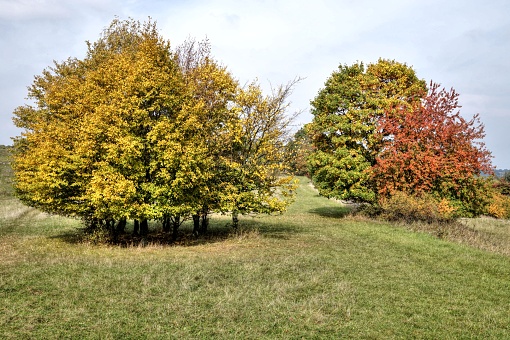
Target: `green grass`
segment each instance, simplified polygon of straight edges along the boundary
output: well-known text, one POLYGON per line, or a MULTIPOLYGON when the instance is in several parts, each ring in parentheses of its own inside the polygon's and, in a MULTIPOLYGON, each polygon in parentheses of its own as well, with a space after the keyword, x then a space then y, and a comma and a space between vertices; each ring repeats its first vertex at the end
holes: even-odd
MULTIPOLYGON (((348 210, 336 202, 318 196, 306 180, 302 180, 296 201, 285 215, 241 219, 242 230, 237 234, 228 234, 227 217, 215 216, 212 220, 210 237, 183 245, 115 246, 98 246, 76 242, 79 223, 73 220, 47 215, 26 207, 10 196, 3 196, 0 217, 0 339, 40 338, 49 339, 61 338, 124 339, 147 338, 219 338, 263 339, 286 338, 401 338, 451 339, 456 338, 501 339, 510 338, 510 257, 505 255, 435 238, 429 234, 413 232, 405 228, 349 216, 348 210)), ((492 227, 508 240, 509 229, 492 227)))

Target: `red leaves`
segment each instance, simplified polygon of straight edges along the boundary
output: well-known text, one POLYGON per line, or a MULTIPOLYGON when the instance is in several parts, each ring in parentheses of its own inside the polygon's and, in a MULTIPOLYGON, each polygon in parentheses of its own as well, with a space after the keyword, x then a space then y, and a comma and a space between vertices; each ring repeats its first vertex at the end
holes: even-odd
POLYGON ((491 155, 480 140, 484 137, 484 128, 476 114, 469 122, 463 118, 458 111, 458 94, 452 89, 448 91, 439 88, 438 84, 431 83, 428 95, 408 108, 397 107, 387 111, 378 122, 378 131, 383 136, 383 145, 373 168, 373 179, 378 193, 382 196, 390 195, 396 191, 415 193, 435 191, 445 194, 444 188, 456 191, 464 180, 480 174, 492 172, 491 155))

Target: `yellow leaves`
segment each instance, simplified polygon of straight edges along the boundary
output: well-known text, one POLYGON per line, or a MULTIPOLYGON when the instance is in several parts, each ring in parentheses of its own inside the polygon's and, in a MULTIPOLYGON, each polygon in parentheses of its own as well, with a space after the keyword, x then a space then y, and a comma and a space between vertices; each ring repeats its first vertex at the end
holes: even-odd
POLYGON ((494 192, 492 196, 491 202, 487 208, 487 214, 493 217, 501 219, 504 218, 510 218, 510 197, 501 194, 496 192, 494 192))
POLYGON ((89 187, 87 190, 93 204, 97 206, 115 206, 124 207, 132 202, 136 194, 136 188, 134 183, 112 168, 106 165, 104 165, 97 170, 93 172, 89 187))
POLYGON ((48 211, 107 218, 130 217, 158 218, 164 212, 196 213, 197 209, 226 210, 242 210, 248 212, 264 212, 281 211, 289 202, 293 186, 290 178, 284 176, 282 137, 288 124, 285 115, 287 92, 278 92, 266 97, 255 82, 243 90, 228 71, 211 57, 206 46, 196 54, 191 50, 186 64, 179 54, 176 59, 152 24, 143 27, 137 22, 115 20, 96 43, 90 45, 85 60, 72 60, 59 64, 36 79, 30 93, 37 103, 37 107, 23 107, 16 110, 16 125, 28 129, 17 142, 15 164, 17 186, 24 200, 42 206, 48 211))
POLYGON ((437 205, 438 211, 441 217, 442 216, 445 220, 449 220, 453 218, 456 214, 458 209, 453 205, 451 203, 448 199, 444 198, 443 198, 441 199, 440 199, 437 205))

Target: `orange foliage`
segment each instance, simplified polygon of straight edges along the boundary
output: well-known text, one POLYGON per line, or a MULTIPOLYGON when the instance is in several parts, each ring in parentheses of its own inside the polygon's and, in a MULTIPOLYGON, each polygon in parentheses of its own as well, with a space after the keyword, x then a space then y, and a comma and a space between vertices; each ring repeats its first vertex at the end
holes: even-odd
POLYGON ((510 218, 510 199, 509 197, 499 193, 495 193, 489 206, 487 210, 488 215, 497 218, 510 218))
POLYGON ((390 196, 398 190, 412 194, 429 193, 434 192, 440 196, 459 200, 459 192, 463 190, 463 185, 482 173, 492 173, 491 155, 480 140, 484 137, 484 128, 476 114, 471 120, 465 120, 458 111, 458 94, 453 90, 440 89, 438 84, 431 83, 429 93, 422 101, 414 103, 410 108, 397 107, 387 111, 378 123, 378 130, 383 141, 383 147, 376 160, 376 164, 373 168, 373 178, 376 189, 380 196, 390 196))

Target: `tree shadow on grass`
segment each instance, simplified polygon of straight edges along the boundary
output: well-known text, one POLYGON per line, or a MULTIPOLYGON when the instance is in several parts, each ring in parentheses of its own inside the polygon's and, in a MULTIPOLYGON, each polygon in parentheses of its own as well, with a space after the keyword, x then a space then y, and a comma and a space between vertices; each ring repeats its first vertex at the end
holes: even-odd
POLYGON ((278 239, 289 239, 293 235, 298 234, 304 231, 303 227, 298 226, 294 224, 286 222, 287 223, 278 223, 275 221, 269 221, 260 219, 256 218, 247 218, 242 220, 240 226, 242 229, 246 228, 246 230, 254 230, 258 231, 261 235, 267 238, 278 239))
POLYGON ((49 239, 57 239, 70 244, 77 244, 84 243, 85 239, 84 238, 84 234, 80 227, 76 229, 71 231, 72 230, 65 231, 67 232, 60 233, 57 235, 48 236, 49 239))
POLYGON ((108 244, 113 246, 128 247, 163 246, 184 246, 189 247, 217 243, 247 235, 258 235, 266 238, 281 239, 289 239, 291 235, 301 232, 302 228, 289 224, 279 224, 273 221, 267 221, 262 218, 252 217, 254 218, 246 217, 240 219, 239 225, 237 229, 232 228, 231 224, 225 219, 211 219, 209 227, 205 234, 197 236, 193 234, 191 223, 184 223, 180 228, 176 239, 172 238, 172 234, 163 232, 160 224, 156 222, 152 223, 149 229, 149 234, 144 236, 134 235, 132 232, 132 225, 128 224, 125 232, 113 237, 106 233, 87 233, 84 228, 77 228, 73 230, 67 230, 57 235, 49 236, 50 239, 57 239, 70 244, 89 244, 93 245, 108 244))
POLYGON ((350 213, 352 212, 352 208, 347 206, 331 206, 329 207, 321 207, 308 210, 309 213, 318 215, 323 217, 336 218, 340 218, 344 217, 350 213))

